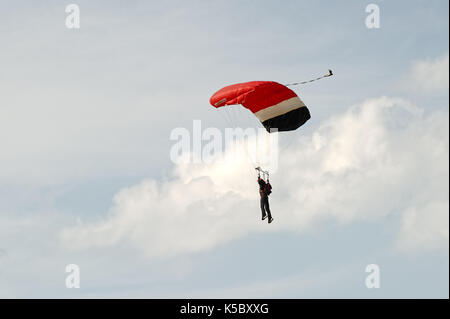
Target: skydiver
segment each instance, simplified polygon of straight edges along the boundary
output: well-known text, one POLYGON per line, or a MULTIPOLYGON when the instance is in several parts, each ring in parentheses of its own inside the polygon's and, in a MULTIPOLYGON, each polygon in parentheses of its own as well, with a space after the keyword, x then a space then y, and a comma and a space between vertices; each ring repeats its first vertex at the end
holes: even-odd
POLYGON ((257 181, 259 185, 260 201, 261 210, 262 214, 262 220, 265 220, 268 216, 268 223, 270 224, 273 220, 270 210, 269 205, 268 195, 271 193, 271 188, 272 188, 268 179, 267 178, 267 183, 266 183, 263 178, 262 180, 259 174, 258 175, 258 179, 257 181))

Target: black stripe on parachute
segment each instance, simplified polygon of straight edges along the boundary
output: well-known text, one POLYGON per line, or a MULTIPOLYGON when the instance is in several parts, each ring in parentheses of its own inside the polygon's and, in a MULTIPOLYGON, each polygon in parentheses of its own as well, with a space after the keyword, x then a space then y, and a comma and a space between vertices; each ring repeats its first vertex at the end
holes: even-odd
POLYGON ((296 130, 298 128, 308 121, 311 117, 309 110, 305 105, 305 107, 301 107, 281 115, 274 117, 263 122, 262 123, 268 132, 271 133, 271 129, 278 129, 279 132, 296 130))

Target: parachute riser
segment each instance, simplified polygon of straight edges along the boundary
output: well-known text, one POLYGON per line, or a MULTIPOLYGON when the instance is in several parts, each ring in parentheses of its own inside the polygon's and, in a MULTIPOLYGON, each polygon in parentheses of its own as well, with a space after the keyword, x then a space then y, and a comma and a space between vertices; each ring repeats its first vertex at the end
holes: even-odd
POLYGON ((269 172, 267 171, 262 170, 260 167, 257 167, 254 169, 258 171, 258 175, 259 177, 261 173, 263 174, 263 178, 267 180, 269 179, 269 172))

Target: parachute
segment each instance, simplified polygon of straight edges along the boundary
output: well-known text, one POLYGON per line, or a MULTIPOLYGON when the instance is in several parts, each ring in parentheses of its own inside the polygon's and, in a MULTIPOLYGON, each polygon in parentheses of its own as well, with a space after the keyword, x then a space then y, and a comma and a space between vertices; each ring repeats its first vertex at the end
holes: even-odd
POLYGON ((217 108, 232 105, 240 104, 251 111, 259 120, 269 133, 295 130, 304 124, 311 118, 309 110, 296 93, 284 85, 271 81, 251 81, 227 86, 216 92, 210 99, 210 104, 217 108))
POLYGON ((305 84, 319 80, 332 76, 333 72, 329 69, 327 74, 311 80, 283 85, 279 83, 271 81, 254 81, 230 85, 223 88, 216 92, 210 99, 210 104, 217 108, 229 105, 235 105, 240 104, 251 111, 259 120, 269 133, 295 130, 307 122, 311 117, 309 110, 296 93, 286 86, 292 86, 305 84))

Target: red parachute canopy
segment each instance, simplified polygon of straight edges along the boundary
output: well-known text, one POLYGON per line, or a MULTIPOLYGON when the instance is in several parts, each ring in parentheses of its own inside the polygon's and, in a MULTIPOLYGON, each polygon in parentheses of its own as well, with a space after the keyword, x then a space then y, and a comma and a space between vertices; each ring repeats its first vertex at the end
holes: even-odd
POLYGON ((253 81, 226 86, 215 93, 210 99, 211 105, 217 108, 229 105, 241 104, 252 112, 261 122, 269 133, 276 131, 289 131, 294 130, 303 125, 306 121, 310 119, 310 114, 308 109, 295 92, 283 85, 272 81, 253 81))

